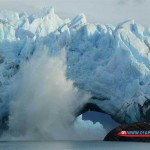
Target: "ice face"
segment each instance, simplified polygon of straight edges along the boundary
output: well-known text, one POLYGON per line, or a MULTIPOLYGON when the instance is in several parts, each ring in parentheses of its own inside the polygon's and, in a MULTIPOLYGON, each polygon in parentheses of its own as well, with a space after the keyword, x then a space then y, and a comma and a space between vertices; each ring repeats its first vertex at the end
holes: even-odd
POLYGON ((42 51, 46 47, 49 52, 49 57, 52 57, 58 54, 58 52, 65 48, 67 53, 67 78, 71 79, 78 88, 89 92, 93 95, 94 99, 91 99, 91 103, 95 104, 108 114, 118 121, 129 123, 139 121, 148 115, 148 110, 150 95, 150 58, 149 54, 150 48, 150 29, 137 24, 136 24, 134 20, 129 20, 122 23, 115 27, 111 25, 93 24, 88 23, 84 14, 81 14, 71 20, 68 19, 64 20, 60 19, 55 13, 53 8, 48 8, 36 14, 30 15, 24 13, 20 14, 16 13, 12 13, 5 11, 0 13, 0 80, 1 116, 8 112, 9 101, 11 101, 11 93, 9 89, 14 77, 15 77, 22 63, 31 59, 35 52, 42 51))
POLYGON ((76 81, 76 85, 82 89, 89 91, 98 98, 91 101, 97 104, 100 108, 113 116, 113 117, 121 122, 125 122, 129 123, 139 121, 142 115, 141 108, 144 105, 145 101, 149 101, 148 91, 149 73, 149 47, 145 40, 150 37, 144 34, 145 29, 142 26, 138 25, 133 21, 127 21, 117 26, 116 28, 109 26, 94 25, 88 24, 77 31, 73 38, 69 48, 68 65, 69 65, 68 74, 69 77, 76 81), (147 91, 145 91, 145 87, 147 87, 147 91))

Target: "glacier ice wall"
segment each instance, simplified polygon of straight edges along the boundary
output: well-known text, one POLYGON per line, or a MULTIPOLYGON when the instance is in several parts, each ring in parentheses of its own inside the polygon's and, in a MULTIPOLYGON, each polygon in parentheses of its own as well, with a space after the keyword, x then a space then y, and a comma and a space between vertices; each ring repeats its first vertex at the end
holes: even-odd
POLYGON ((93 24, 88 23, 84 14, 81 14, 70 20, 70 19, 63 20, 56 15, 53 8, 47 8, 36 14, 30 15, 26 13, 19 14, 14 12, 4 11, 0 11, 0 116, 1 118, 8 113, 9 102, 12 96, 10 90, 11 85, 22 63, 31 59, 34 53, 38 51, 41 51, 46 48, 48 49, 50 58, 54 56, 65 47, 67 54, 67 77, 74 81, 74 85, 83 90, 90 92, 92 96, 90 103, 96 104, 98 107, 106 113, 111 115, 116 121, 123 123, 129 123, 144 120, 149 121, 150 107, 150 32, 150 28, 145 28, 137 23, 133 20, 129 20, 122 23, 115 27, 111 25, 93 24))

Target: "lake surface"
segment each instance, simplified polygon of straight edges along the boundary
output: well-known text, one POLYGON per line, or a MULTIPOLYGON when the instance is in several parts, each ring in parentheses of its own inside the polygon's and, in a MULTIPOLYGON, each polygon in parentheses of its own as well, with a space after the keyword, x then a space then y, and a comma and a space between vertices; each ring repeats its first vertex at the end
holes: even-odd
POLYGON ((63 141, 54 141, 52 142, 0 142, 0 150, 131 150, 149 150, 150 148, 150 143, 136 143, 118 142, 112 142, 94 141, 77 142, 63 141))

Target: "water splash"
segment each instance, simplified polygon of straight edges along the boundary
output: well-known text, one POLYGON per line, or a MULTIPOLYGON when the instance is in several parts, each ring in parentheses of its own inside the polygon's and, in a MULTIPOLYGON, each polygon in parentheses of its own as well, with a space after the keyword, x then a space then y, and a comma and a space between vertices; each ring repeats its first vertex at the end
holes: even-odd
POLYGON ((72 81, 66 78, 66 70, 65 59, 66 61, 65 49, 56 56, 50 57, 45 49, 44 51, 36 53, 28 62, 23 62, 20 70, 14 81, 13 88, 12 86, 13 99, 10 103, 9 129, 9 131, 4 134, 3 139, 16 140, 66 140, 85 140, 100 139, 105 135, 105 131, 102 125, 98 124, 95 125, 91 122, 83 121, 81 116, 76 119, 74 114, 76 110, 81 108, 90 98, 90 94, 80 91, 76 88, 74 86, 72 81))

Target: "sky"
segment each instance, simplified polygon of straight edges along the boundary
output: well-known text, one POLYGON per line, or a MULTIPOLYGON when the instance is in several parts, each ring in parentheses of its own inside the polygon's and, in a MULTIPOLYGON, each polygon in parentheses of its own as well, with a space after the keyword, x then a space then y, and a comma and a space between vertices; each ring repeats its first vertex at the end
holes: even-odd
POLYGON ((150 11, 150 0, 0 0, 0 10, 4 9, 16 11, 21 12, 25 11, 29 13, 32 13, 38 11, 43 8, 45 7, 54 6, 56 12, 60 17, 65 18, 71 18, 78 14, 83 13, 86 15, 88 21, 94 23, 100 23, 111 24, 115 25, 119 23, 129 19, 133 19, 138 23, 149 27, 150 25, 150 15, 149 17, 150 11))

